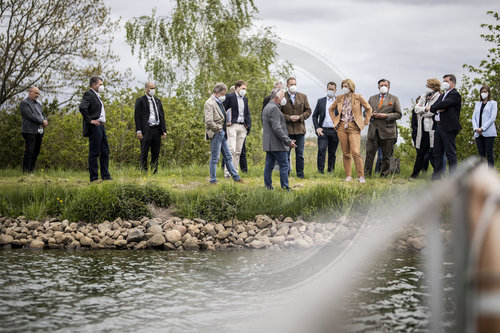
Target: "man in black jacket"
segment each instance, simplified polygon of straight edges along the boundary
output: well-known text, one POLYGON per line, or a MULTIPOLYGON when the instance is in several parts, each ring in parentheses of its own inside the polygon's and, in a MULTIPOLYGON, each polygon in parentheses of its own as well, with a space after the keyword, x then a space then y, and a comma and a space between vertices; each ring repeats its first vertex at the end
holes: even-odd
POLYGON ((43 136, 44 128, 48 125, 47 118, 42 111, 42 106, 37 101, 41 91, 36 87, 31 87, 28 94, 28 97, 20 102, 20 112, 22 116, 22 134, 25 141, 25 151, 23 161, 23 172, 28 173, 32 173, 38 156, 40 151, 43 136))
POLYGON ((446 167, 443 163, 443 152, 447 157, 450 173, 457 167, 457 161, 455 139, 461 128, 460 122, 461 100, 461 96, 455 88, 456 82, 456 77, 452 74, 446 74, 443 78, 443 87, 445 91, 432 106, 426 108, 426 111, 430 111, 435 114, 434 123, 435 128, 434 147, 433 151, 435 167, 432 179, 439 179, 446 169, 446 167))
POLYGON ((84 93, 79 109, 83 119, 83 136, 89 138, 89 173, 91 182, 98 180, 98 158, 101 172, 101 178, 104 180, 112 180, 109 171, 109 147, 104 124, 106 121, 106 117, 104 107, 100 97, 100 93, 104 92, 103 79, 97 76, 90 78, 90 89, 84 93))
POLYGON ((154 82, 147 82, 145 85, 145 95, 137 99, 135 105, 135 121, 137 137, 141 142, 141 154, 140 156, 141 170, 148 172, 147 163, 149 150, 151 149, 151 167, 154 173, 157 173, 158 165, 158 159, 160 151, 162 137, 166 139, 166 128, 162 103, 158 98, 154 97, 156 89, 154 82))
POLYGON ((318 136, 318 145, 317 164, 318 172, 323 174, 324 170, 327 150, 328 150, 328 157, 327 172, 333 172, 335 168, 336 156, 336 152, 339 142, 336 130, 335 130, 334 125, 329 113, 329 109, 331 105, 335 100, 336 86, 335 82, 329 82, 327 85, 327 96, 322 98, 318 99, 315 109, 312 116, 313 124, 315 128, 316 135, 318 136))

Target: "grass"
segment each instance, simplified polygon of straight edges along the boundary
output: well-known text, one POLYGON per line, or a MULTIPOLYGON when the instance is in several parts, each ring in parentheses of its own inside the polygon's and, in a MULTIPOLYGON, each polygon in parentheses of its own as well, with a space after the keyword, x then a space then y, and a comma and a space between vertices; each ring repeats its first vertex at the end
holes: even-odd
POLYGON ((279 189, 279 173, 273 173, 273 181, 276 189, 272 191, 266 190, 263 183, 263 164, 250 165, 248 174, 241 174, 246 184, 235 184, 232 180, 224 178, 221 168, 217 169, 218 187, 208 183, 208 160, 206 165, 194 165, 182 167, 173 165, 160 167, 157 175, 143 174, 135 167, 111 165, 110 172, 115 181, 89 184, 87 172, 68 170, 38 170, 32 175, 25 175, 16 169, 0 169, 0 215, 15 217, 23 215, 31 219, 42 219, 47 216, 54 216, 76 221, 96 221, 111 220, 117 217, 133 219, 143 215, 151 215, 147 205, 151 203, 161 207, 171 206, 177 216, 189 218, 197 217, 212 221, 224 221, 231 218, 250 219, 259 214, 265 214, 272 217, 287 216, 295 218, 300 216, 306 220, 317 219, 324 214, 333 215, 353 214, 365 211, 380 201, 398 202, 404 194, 426 184, 430 173, 417 180, 409 180, 412 169, 412 165, 401 165, 401 173, 383 179, 377 175, 367 178, 366 184, 359 184, 355 177, 351 183, 344 182, 345 175, 343 169, 340 148, 337 152, 337 161, 334 174, 319 174, 316 169, 316 147, 308 144, 305 151, 305 179, 296 179, 294 169, 290 178, 291 193, 279 189))

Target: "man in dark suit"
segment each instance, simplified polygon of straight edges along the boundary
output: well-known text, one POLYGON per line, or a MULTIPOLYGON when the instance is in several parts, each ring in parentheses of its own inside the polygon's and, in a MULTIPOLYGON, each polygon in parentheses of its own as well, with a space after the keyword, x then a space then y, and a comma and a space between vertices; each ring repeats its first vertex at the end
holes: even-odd
POLYGON ((328 149, 328 157, 327 172, 333 172, 335 168, 336 156, 336 152, 339 142, 336 130, 335 130, 334 125, 329 113, 329 108, 336 98, 335 96, 336 90, 336 82, 329 82, 327 85, 327 96, 322 98, 318 99, 312 118, 318 140, 317 168, 319 173, 324 173, 324 169, 326 157, 326 152, 328 149))
POLYGON ((106 121, 106 117, 104 107, 100 97, 100 93, 104 92, 103 79, 97 76, 90 78, 90 89, 84 93, 79 109, 83 119, 83 136, 89 138, 89 173, 91 182, 98 180, 98 158, 101 172, 101 178, 104 180, 112 180, 109 171, 109 147, 104 124, 106 121))
MULTIPOLYGON (((227 131, 227 142, 232 156, 233 164, 237 172, 240 165, 240 155, 247 135, 250 131, 251 127, 251 117, 249 109, 247 96, 245 98, 247 85, 243 80, 240 80, 235 83, 235 91, 226 95, 226 98, 223 105, 226 110, 232 110, 228 112, 227 131)), ((230 177, 226 167, 225 174, 226 178, 230 177)))
POLYGON ((23 172, 28 173, 32 173, 38 156, 40 151, 44 128, 48 126, 47 117, 43 114, 41 105, 37 101, 41 91, 36 87, 31 87, 27 98, 21 101, 20 106, 20 112, 22 116, 22 134, 25 141, 25 151, 23 161, 23 172))
POLYGON ((162 103, 158 98, 154 97, 156 89, 155 83, 151 82, 147 82, 145 85, 145 95, 137 99, 135 105, 135 121, 137 137, 141 142, 141 154, 140 156, 141 170, 148 172, 147 163, 149 150, 151 149, 151 167, 154 173, 157 173, 158 165, 158 160, 161 144, 161 139, 166 137, 166 128, 162 103))
POLYGON ((379 93, 370 97, 368 102, 373 109, 368 130, 366 148, 365 171, 365 175, 371 176, 372 172, 375 155, 381 146, 382 160, 380 172, 381 177, 385 177, 389 175, 390 165, 390 159, 393 154, 393 148, 398 136, 396 120, 402 118, 402 113, 399 98, 389 93, 390 87, 390 81, 385 79, 380 79, 378 82, 379 93))
POLYGON ((435 128, 433 153, 434 157, 434 172, 431 179, 439 179, 446 169, 446 167, 443 162, 443 152, 447 157, 450 173, 457 167, 457 161, 455 140, 461 128, 460 122, 461 100, 461 96, 455 88, 456 82, 456 77, 452 74, 446 74, 443 78, 443 87, 445 91, 432 106, 426 108, 426 111, 430 111, 435 114, 434 130, 435 128))

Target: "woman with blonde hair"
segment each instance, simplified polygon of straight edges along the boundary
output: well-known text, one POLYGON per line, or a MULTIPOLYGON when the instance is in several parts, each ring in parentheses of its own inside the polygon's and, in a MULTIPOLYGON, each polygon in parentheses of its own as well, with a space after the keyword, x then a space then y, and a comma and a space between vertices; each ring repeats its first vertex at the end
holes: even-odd
POLYGON ((431 150, 431 156, 430 161, 432 166, 434 167, 434 163, 432 155, 432 150, 434 146, 434 132, 433 128, 434 122, 433 118, 435 114, 425 109, 436 102, 440 95, 441 83, 437 78, 427 79, 425 92, 421 96, 415 108, 415 112, 417 117, 417 132, 415 140, 415 147, 417 151, 417 154, 411 178, 416 178, 424 166, 424 159, 429 150, 431 150))
POLYGON ((490 88, 489 86, 483 86, 480 90, 480 100, 476 103, 472 119, 474 134, 479 154, 482 157, 486 157, 488 164, 492 167, 494 167, 494 142, 497 135, 495 123, 497 112, 497 101, 492 100, 490 88))
POLYGON ((351 154, 354 161, 357 175, 360 183, 365 183, 363 161, 360 154, 361 138, 361 130, 369 123, 372 111, 371 107, 365 99, 360 95, 355 93, 355 83, 350 79, 346 79, 342 81, 341 88, 342 94, 332 104, 329 110, 330 116, 337 131, 343 154, 343 161, 346 177, 345 181, 351 181, 351 154), (364 114, 362 111, 362 106, 365 110, 364 114))

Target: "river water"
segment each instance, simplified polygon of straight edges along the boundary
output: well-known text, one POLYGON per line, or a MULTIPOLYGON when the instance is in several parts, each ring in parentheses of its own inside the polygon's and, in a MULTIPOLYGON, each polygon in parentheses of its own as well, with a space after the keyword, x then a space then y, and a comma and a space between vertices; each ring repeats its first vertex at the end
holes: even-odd
MULTIPOLYGON (((311 251, 234 250, 222 251, 72 251, 55 250, 37 251, 17 250, 0 250, 0 332, 256 332, 256 321, 272 306, 278 305, 286 290, 318 271, 318 263, 311 259, 311 251), (277 298, 276 290, 282 290, 277 298)), ((414 254, 387 253, 353 276, 353 287, 343 293, 342 299, 343 307, 339 311, 345 325, 342 330, 339 325, 331 331, 368 332, 425 332, 428 328, 427 286, 422 256, 414 254)), ((451 274, 444 274, 447 293, 451 290, 451 274)), ((298 318, 288 318, 292 322, 298 318)), ((260 332, 268 331, 261 327, 260 332)))

